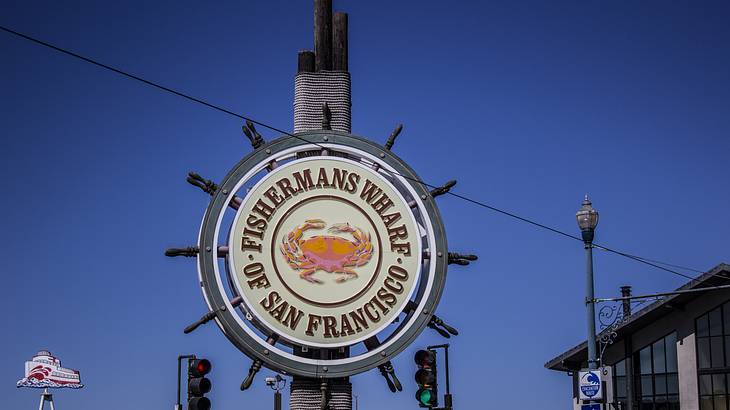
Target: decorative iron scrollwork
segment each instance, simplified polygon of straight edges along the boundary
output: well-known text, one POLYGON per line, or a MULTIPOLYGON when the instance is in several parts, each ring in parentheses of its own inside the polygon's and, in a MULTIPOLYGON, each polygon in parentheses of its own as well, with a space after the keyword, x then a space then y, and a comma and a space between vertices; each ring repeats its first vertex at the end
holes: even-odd
POLYGON ((616 322, 620 322, 623 317, 623 310, 621 304, 615 304, 613 305, 606 305, 600 308, 598 315, 600 326, 601 331, 609 327, 613 326, 616 322))
POLYGON ((599 320, 601 324, 602 331, 600 334, 599 342, 600 346, 599 362, 603 367, 603 355, 608 346, 614 343, 618 335, 617 330, 624 322, 628 320, 628 317, 623 315, 623 310, 618 306, 604 306, 599 312, 599 320))
MULTIPOLYGON (((603 364, 603 355, 607 347, 615 342, 618 335, 617 331, 624 323, 628 321, 630 316, 624 314, 623 302, 610 305, 604 305, 599 311, 598 315, 601 331, 599 339, 600 348, 599 363, 603 364)), ((631 310, 635 310, 649 300, 631 301, 631 310)))

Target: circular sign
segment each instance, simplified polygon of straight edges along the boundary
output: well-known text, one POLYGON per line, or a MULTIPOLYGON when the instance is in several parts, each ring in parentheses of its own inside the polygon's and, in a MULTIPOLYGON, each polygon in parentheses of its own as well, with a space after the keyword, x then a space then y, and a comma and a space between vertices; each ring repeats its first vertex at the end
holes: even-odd
POLYGON ((307 346, 334 347, 350 345, 376 334, 395 319, 413 293, 420 273, 421 250, 417 224, 406 201, 390 182, 370 168, 344 158, 313 157, 294 161, 277 168, 259 181, 249 192, 238 209, 230 235, 231 252, 228 260, 237 290, 259 322, 289 341, 307 346))
POLYGON ((579 373, 580 377, 579 384, 581 395, 586 399, 599 399, 602 397, 601 390, 602 387, 600 373, 597 371, 582 371, 579 373))
POLYGON ((404 162, 383 147, 353 135, 331 131, 322 131, 281 138, 264 145, 245 158, 221 181, 205 214, 200 233, 199 275, 204 297, 226 337, 244 353, 276 371, 308 377, 341 377, 356 374, 385 363, 415 340, 429 322, 441 296, 445 282, 447 247, 441 219, 427 188, 404 162), (365 347, 353 349, 360 342, 365 347))

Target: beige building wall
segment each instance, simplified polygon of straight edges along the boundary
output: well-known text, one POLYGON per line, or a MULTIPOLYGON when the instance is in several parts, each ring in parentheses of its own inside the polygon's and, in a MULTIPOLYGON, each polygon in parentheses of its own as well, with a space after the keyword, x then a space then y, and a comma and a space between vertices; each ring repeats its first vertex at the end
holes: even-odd
POLYGON ((678 334, 677 348, 679 379, 680 408, 684 410, 699 410, 698 389, 698 383, 695 347, 694 329, 692 333, 687 335, 683 338, 679 338, 678 334))

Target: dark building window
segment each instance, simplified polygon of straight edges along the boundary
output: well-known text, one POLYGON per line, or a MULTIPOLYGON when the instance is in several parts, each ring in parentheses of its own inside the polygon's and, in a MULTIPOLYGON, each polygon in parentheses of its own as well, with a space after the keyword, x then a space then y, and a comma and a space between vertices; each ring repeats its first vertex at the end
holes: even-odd
POLYGON ((635 396, 640 410, 670 410, 679 409, 679 400, 676 343, 676 333, 672 333, 645 347, 634 354, 635 382, 635 396))
POLYGON ((614 383, 613 382, 614 390, 614 401, 617 407, 616 408, 625 410, 628 409, 627 394, 627 378, 626 359, 622 359, 613 366, 614 383))
POLYGON ((730 346, 730 301, 712 310, 696 319, 696 329, 698 381, 700 397, 700 410, 728 410, 728 382, 730 382, 730 346))

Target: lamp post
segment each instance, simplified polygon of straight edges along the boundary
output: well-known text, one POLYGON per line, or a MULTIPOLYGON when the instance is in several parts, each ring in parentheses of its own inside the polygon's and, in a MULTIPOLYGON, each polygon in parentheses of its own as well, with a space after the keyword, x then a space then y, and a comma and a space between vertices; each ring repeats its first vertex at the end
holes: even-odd
POLYGON ((588 369, 597 369, 598 365, 596 351, 595 310, 594 296, 592 243, 594 238, 595 229, 597 225, 599 217, 598 211, 594 209, 588 195, 586 195, 579 210, 576 215, 578 225, 581 230, 584 247, 586 251, 586 271, 587 275, 586 290, 587 324, 587 329, 588 337, 587 341, 588 355, 588 369))
POLYGON ((284 388, 286 384, 286 380, 281 377, 278 373, 275 377, 268 377, 265 379, 266 383, 274 392, 274 410, 281 410, 281 395, 280 391, 284 388))

